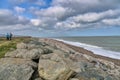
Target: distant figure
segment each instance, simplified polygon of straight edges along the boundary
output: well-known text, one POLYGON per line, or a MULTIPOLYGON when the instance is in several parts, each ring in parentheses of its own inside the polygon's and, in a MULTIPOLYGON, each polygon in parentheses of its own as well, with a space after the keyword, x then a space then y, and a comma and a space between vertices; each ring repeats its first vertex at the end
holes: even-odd
POLYGON ((13 34, 11 32, 9 35, 9 40, 13 40, 12 39, 13 34))
POLYGON ((6 40, 9 40, 9 34, 7 32, 6 36, 6 40))

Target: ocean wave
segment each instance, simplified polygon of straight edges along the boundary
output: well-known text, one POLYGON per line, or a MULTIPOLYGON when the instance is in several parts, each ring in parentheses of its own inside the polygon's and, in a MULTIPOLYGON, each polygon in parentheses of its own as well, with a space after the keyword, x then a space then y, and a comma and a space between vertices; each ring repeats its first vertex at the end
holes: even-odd
POLYGON ((116 59, 120 59, 120 52, 110 51, 111 50, 106 50, 101 47, 88 44, 79 42, 68 41, 61 39, 57 39, 55 40, 61 41, 68 44, 76 46, 81 47, 90 51, 91 51, 95 54, 108 57, 116 59))

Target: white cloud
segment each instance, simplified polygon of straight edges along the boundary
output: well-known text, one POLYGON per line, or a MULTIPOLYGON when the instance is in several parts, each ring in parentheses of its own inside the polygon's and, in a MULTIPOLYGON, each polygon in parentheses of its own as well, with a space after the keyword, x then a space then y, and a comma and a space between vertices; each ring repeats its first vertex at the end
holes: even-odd
POLYGON ((80 23, 70 22, 58 22, 57 24, 56 22, 55 28, 58 29, 65 29, 66 30, 75 28, 79 28, 80 27, 80 23))
POLYGON ((41 24, 41 20, 37 19, 32 19, 31 22, 34 26, 39 26, 41 24))
POLYGON ((69 12, 71 12, 70 9, 59 6, 54 6, 50 7, 46 9, 44 9, 38 10, 34 13, 40 17, 50 17, 58 19, 63 17, 69 12))
POLYGON ((35 3, 36 5, 43 6, 47 5, 45 1, 43 0, 37 0, 35 3))
POLYGON ((113 19, 106 19, 102 20, 103 23, 110 26, 120 26, 120 16, 119 18, 113 19))
POLYGON ((23 13, 25 10, 26 9, 18 6, 15 6, 14 9, 17 13, 23 13))

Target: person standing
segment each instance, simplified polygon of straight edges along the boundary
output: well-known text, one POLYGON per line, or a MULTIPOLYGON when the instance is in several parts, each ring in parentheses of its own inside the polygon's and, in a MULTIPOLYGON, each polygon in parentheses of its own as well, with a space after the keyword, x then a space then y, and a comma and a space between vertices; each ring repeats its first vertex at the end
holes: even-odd
POLYGON ((13 34, 11 32, 9 35, 9 40, 13 40, 12 39, 13 34))
POLYGON ((9 40, 9 34, 7 32, 6 36, 6 40, 9 40))

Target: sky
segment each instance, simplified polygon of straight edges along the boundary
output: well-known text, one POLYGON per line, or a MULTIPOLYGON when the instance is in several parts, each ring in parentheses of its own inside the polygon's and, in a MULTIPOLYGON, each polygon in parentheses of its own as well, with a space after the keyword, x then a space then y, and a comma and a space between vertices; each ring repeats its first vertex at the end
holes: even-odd
POLYGON ((56 36, 54 37, 63 36, 114 36, 120 36, 120 0, 1 0, 0 3, 0 34, 5 34, 11 32, 15 35, 26 35, 38 37, 51 37, 56 36))

